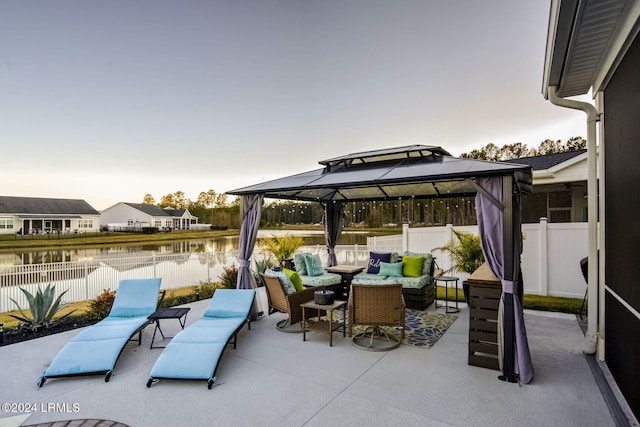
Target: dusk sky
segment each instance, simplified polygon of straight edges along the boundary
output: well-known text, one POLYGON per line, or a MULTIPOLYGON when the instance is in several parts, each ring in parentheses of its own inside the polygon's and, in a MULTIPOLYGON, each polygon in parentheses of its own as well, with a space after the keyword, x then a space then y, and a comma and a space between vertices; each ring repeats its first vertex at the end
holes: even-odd
POLYGON ((564 141, 574 136, 586 137, 585 114, 554 106, 540 95, 550 1, 512 0, 227 0, 0 0, 0 142, 2 195, 83 199, 100 211, 119 202, 140 202, 148 192, 159 202, 163 195, 180 191, 194 201, 200 192, 212 189, 219 193, 319 167, 318 161, 355 152, 415 144, 441 146, 455 155, 489 144, 526 143, 531 149, 547 138, 564 141))

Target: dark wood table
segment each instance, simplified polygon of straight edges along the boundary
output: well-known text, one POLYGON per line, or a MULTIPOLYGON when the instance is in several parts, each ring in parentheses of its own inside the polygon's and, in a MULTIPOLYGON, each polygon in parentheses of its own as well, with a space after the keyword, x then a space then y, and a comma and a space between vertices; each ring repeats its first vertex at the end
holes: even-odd
POLYGON ((340 287, 336 293, 336 298, 347 300, 350 290, 351 283, 354 276, 364 270, 364 267, 360 266, 348 265, 338 265, 334 266, 325 268, 327 272, 340 274, 342 279, 340 287))
POLYGON ((160 320, 165 319, 177 319, 179 322, 182 329, 184 329, 186 318, 190 308, 177 308, 172 307, 168 308, 161 308, 157 310, 147 318, 151 321, 155 323, 155 327, 150 347, 151 349, 156 348, 164 348, 164 346, 153 346, 157 330, 159 331, 163 339, 174 338, 169 336, 165 336, 161 328, 160 324, 160 320))

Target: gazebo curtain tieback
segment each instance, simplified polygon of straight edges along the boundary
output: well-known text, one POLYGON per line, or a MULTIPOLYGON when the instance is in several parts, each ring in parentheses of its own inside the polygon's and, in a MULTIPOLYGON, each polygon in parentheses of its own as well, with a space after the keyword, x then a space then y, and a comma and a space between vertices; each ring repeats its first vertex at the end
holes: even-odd
POLYGON ((501 281, 503 292, 509 294, 513 294, 514 292, 514 282, 512 281, 502 279, 501 281))

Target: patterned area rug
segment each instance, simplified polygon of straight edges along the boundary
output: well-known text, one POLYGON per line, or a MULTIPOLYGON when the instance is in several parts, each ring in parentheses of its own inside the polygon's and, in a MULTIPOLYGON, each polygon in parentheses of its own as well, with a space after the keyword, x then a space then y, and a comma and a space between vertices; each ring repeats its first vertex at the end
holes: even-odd
MULTIPOLYGON (((457 318, 457 316, 442 313, 437 313, 408 309, 406 309, 405 328, 405 338, 401 343, 405 345, 410 345, 427 349, 432 347, 444 334, 457 318)), ((400 339, 401 333, 400 328, 384 327, 389 335, 400 339)), ((363 332, 365 328, 364 326, 354 326, 353 331, 353 335, 363 332)))

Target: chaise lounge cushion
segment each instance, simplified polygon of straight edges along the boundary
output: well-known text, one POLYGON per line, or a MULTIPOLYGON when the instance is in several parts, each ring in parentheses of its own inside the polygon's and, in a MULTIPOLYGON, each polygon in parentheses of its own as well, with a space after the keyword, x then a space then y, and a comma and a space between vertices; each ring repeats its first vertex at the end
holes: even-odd
POLYGON ((209 389, 215 380, 215 374, 221 357, 230 340, 248 320, 248 316, 255 296, 255 290, 235 289, 220 289, 215 292, 203 317, 181 331, 174 337, 163 351, 153 366, 147 386, 151 385, 153 379, 163 378, 182 379, 209 379, 209 389))

